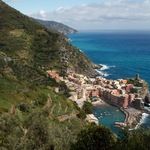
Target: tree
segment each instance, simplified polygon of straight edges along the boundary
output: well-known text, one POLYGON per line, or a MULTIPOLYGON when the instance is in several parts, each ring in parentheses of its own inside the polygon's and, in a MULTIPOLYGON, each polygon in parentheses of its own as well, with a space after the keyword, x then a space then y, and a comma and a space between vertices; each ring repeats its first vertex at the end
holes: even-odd
POLYGON ((82 110, 83 108, 83 111, 87 114, 91 114, 93 110, 93 107, 91 103, 86 101, 85 100, 82 110))
POLYGON ((146 104, 147 103, 150 103, 150 93, 146 93, 148 94, 146 95, 144 100, 146 104))
POLYGON ((92 124, 90 125, 83 130, 81 131, 77 137, 77 142, 72 146, 72 150, 111 150, 113 147, 116 141, 116 139, 110 130, 105 127, 101 126, 98 126, 94 124, 92 124))
POLYGON ((77 117, 81 119, 85 119, 86 118, 86 114, 82 109, 78 111, 80 112, 77 114, 77 117))
POLYGON ((124 139, 118 140, 118 143, 115 145, 114 149, 117 150, 121 150, 119 149, 126 150, 149 150, 150 148, 149 139, 150 141, 150 130, 140 129, 141 130, 136 130, 131 132, 127 132, 127 133, 124 139))
POLYGON ((72 96, 70 94, 70 90, 67 86, 64 81, 61 81, 59 84, 59 92, 63 94, 67 97, 68 97, 72 96))

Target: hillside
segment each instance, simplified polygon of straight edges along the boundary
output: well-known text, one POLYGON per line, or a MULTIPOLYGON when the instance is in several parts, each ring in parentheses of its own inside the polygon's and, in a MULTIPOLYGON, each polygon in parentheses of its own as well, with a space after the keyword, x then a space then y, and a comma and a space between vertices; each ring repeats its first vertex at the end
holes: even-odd
POLYGON ((64 76, 69 69, 78 73, 85 74, 90 76, 95 74, 92 63, 87 58, 84 54, 80 52, 77 48, 73 47, 63 35, 49 30, 30 18, 22 14, 18 11, 12 8, 0 0, 0 87, 0 110, 8 110, 12 104, 16 104, 21 101, 32 101, 35 96, 37 97, 38 95, 30 89, 36 90, 34 91, 43 90, 41 86, 49 86, 57 84, 49 80, 46 75, 46 71, 52 69, 58 70, 57 71, 64 76))
POLYGON ((100 67, 95 65, 78 49, 72 46, 68 41, 68 39, 61 34, 56 32, 41 25, 32 19, 22 14, 18 11, 10 7, 0 0, 0 150, 85 150, 99 150, 99 148, 107 150, 118 150, 120 149, 125 150, 127 149, 131 150, 138 149, 145 150, 150 149, 149 144, 150 134, 146 130, 146 134, 142 131, 138 132, 141 134, 133 134, 124 133, 128 136, 121 140, 115 136, 106 128, 101 125, 99 126, 93 124, 89 125, 85 119, 87 111, 92 111, 92 105, 87 103, 84 105, 82 110, 78 107, 76 103, 68 99, 71 90, 69 90, 63 81, 55 81, 52 77, 47 75, 45 71, 53 69, 65 77, 66 77, 68 71, 74 71, 78 73, 86 75, 90 77, 96 75, 93 67, 100 67))
POLYGON ((65 88, 63 83, 58 83, 47 77, 46 72, 47 70, 54 69, 61 73, 65 74, 68 68, 81 73, 90 75, 93 70, 93 64, 76 48, 71 45, 65 37, 60 34, 48 29, 12 8, 0 0, 0 128, 0 149, 23 149, 27 150, 38 149, 49 149, 49 145, 55 145, 55 149, 69 149, 70 145, 74 140, 86 122, 75 115, 80 113, 80 109, 71 101, 67 99, 67 95, 63 92, 59 93, 59 94, 55 92, 55 87, 63 86, 65 88), (68 119, 62 121, 59 119, 66 115, 68 119))
MULTIPOLYGON (((46 28, 24 15, 0 1, 0 29, 0 51, 2 56, 12 61, 11 65, 15 66, 13 73, 24 71, 33 68, 39 69, 41 71, 45 71, 50 69, 54 69, 65 72, 70 69, 83 74, 90 75, 94 75, 93 65, 84 54, 80 52, 77 48, 74 47, 69 43, 67 38, 60 34, 46 28), (26 67, 26 70, 21 68, 26 67)), ((26 76, 29 71, 28 71, 23 75, 26 76)))
POLYGON ((55 30, 66 35, 67 34, 75 33, 78 31, 68 26, 61 23, 60 23, 53 21, 48 21, 44 20, 34 19, 37 21, 41 24, 45 26, 47 28, 55 31, 55 30))

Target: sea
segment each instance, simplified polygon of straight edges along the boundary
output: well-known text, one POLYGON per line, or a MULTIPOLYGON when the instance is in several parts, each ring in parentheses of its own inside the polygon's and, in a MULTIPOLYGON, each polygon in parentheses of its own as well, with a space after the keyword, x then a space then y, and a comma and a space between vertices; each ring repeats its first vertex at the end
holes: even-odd
MULTIPOLYGON (((99 71, 100 75, 104 77, 109 79, 113 79, 128 78, 133 77, 137 74, 139 74, 141 78, 145 80, 150 84, 150 31, 112 31, 82 31, 75 34, 72 34, 68 36, 72 44, 80 49, 80 51, 86 54, 94 63, 99 64, 103 66, 99 71)), ((113 127, 115 121, 121 121, 125 118, 121 111, 116 111, 116 108, 112 107, 108 107, 106 108, 95 108, 93 112, 99 119, 99 122, 113 130, 116 134, 120 131, 113 127), (108 109, 111 115, 105 115, 105 112, 108 112, 108 109)), ((144 113, 139 125, 145 128, 150 128, 150 115, 144 113)))

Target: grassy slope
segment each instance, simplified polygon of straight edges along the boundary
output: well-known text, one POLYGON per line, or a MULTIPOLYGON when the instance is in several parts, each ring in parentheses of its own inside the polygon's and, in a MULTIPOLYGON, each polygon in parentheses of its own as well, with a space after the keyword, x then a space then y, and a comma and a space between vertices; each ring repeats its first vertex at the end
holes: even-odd
MULTIPOLYGON (((6 109, 10 108, 11 104, 16 104, 19 102, 25 101, 30 102, 38 97, 41 93, 45 92, 53 96, 53 100, 58 99, 55 103, 57 109, 57 105, 61 105, 60 112, 64 109, 64 110, 68 110, 72 108, 72 104, 68 102, 64 96, 58 96, 53 92, 53 89, 48 90, 46 86, 51 86, 51 85, 47 78, 45 74, 46 69, 50 69, 54 67, 61 67, 62 64, 59 61, 60 57, 55 54, 59 51, 58 50, 62 45, 60 44, 66 44, 63 37, 57 33, 52 33, 54 32, 48 30, 21 13, 10 7, 1 1, 0 2, 0 36, 0 105, 1 109, 6 109), (9 61, 7 60, 12 59, 9 61)), ((77 52, 74 50, 75 54, 77 52)))
POLYGON ((31 85, 25 82, 22 82, 14 81, 4 78, 0 78, 0 109, 6 110, 10 108, 12 105, 12 104, 16 105, 21 102, 26 102, 30 104, 33 101, 39 98, 40 98, 41 95, 45 95, 45 97, 48 97, 49 94, 51 98, 53 103, 52 103, 54 108, 53 109, 52 114, 56 115, 61 115, 65 113, 71 113, 75 108, 72 102, 68 100, 67 99, 65 96, 56 94, 57 93, 53 92, 53 88, 52 87, 40 86, 35 86, 31 84, 31 85), (64 111, 65 110, 67 111, 64 111))
POLYGON ((47 118, 49 121, 49 126, 52 138, 54 139, 57 149, 61 149, 64 147, 66 150, 69 149, 70 142, 73 142, 77 134, 81 129, 84 126, 85 122, 76 117, 75 114, 78 113, 78 110, 74 103, 68 100, 64 95, 55 93, 54 90, 56 83, 47 78, 45 72, 48 69, 55 68, 59 70, 61 69, 62 62, 60 62, 61 57, 65 50, 66 57, 69 57, 68 64, 72 67, 77 71, 86 73, 91 65, 90 61, 82 54, 76 49, 71 46, 66 40, 63 36, 48 30, 12 8, 11 8, 0 0, 0 67, 0 113, 10 111, 13 105, 16 107, 16 111, 17 119, 19 116, 19 124, 23 124, 24 120, 34 112, 43 111, 44 106, 46 105, 46 101, 51 97, 51 103, 47 110, 49 114, 47 118), (25 113, 19 110, 20 104, 24 104, 29 106, 31 110, 25 113), (69 116, 74 114, 74 118, 70 118, 64 121, 59 121, 58 117, 65 115, 69 116), (78 70, 78 65, 79 67, 81 62, 82 66, 78 70))
POLYGON ((20 126, 24 126, 24 122, 26 121, 29 116, 35 113, 35 115, 39 113, 39 112, 44 113, 44 112, 48 113, 48 117, 46 114, 45 119, 48 119, 49 125, 50 138, 52 139, 56 149, 66 149, 66 150, 70 149, 71 142, 75 142, 76 136, 85 125, 84 121, 76 117, 76 116, 63 121, 59 121, 58 117, 65 115, 70 116, 70 115, 78 113, 78 110, 73 102, 67 99, 64 95, 58 94, 54 92, 52 87, 48 86, 48 87, 42 85, 35 86, 27 84, 29 83, 23 82, 19 83, 18 81, 11 81, 5 78, 0 78, 0 111, 1 113, 8 110, 11 111, 11 107, 13 103, 16 107, 16 111, 15 118, 19 118, 18 122, 20 126), (30 108, 28 112, 22 112, 19 108, 20 104, 24 104, 30 108), (50 99, 50 104, 51 105, 47 106, 47 100, 50 99))

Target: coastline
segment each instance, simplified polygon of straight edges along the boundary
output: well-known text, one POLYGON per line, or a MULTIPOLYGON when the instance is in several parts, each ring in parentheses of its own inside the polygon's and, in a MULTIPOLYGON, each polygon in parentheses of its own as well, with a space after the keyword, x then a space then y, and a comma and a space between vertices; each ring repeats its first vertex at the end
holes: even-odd
POLYGON ((143 112, 139 122, 135 127, 134 129, 136 130, 137 129, 145 122, 145 119, 150 115, 148 114, 144 112, 144 114, 143 112))
POLYGON ((124 123, 127 123, 128 121, 129 115, 128 111, 127 111, 120 107, 119 109, 125 114, 125 118, 124 123))
MULTIPOLYGON (((117 106, 113 104, 112 104, 106 100, 107 104, 109 104, 118 108, 125 114, 125 118, 124 123, 128 124, 130 127, 130 128, 134 127, 133 128, 137 126, 137 125, 140 121, 142 117, 143 112, 146 112, 142 110, 136 110, 136 112, 138 112, 133 115, 134 114, 130 112, 130 108, 128 111, 128 109, 124 109, 119 106, 117 106)), ((96 61, 97 64, 93 64, 93 66, 95 65, 94 69, 99 75, 100 76, 105 78, 106 77, 111 75, 111 79, 112 77, 114 80, 114 76, 111 74, 110 74, 109 70, 108 72, 106 71, 112 68, 118 67, 117 64, 103 64, 103 61, 96 61)), ((97 102, 98 103, 94 103, 93 106, 97 106, 102 105, 104 104, 97 102)), ((129 77, 131 76, 127 74, 126 73, 125 71, 125 77, 126 75, 129 77)), ((130 74, 133 74, 136 72, 132 73, 134 72, 130 72, 130 74)), ((118 79, 120 79, 120 75, 119 78, 117 76, 117 80, 118 79)), ((83 52, 84 54, 84 51, 83 52)), ((116 77, 115 78, 116 80, 116 77)))
MULTIPOLYGON (((122 109, 124 108, 120 107, 119 106, 105 100, 98 100, 100 101, 92 102, 93 107, 95 107, 107 105, 113 106, 117 108, 122 112, 124 113, 125 117, 124 121, 123 122, 119 122, 120 124, 122 123, 131 129, 137 128, 136 127, 140 122, 143 112, 144 111, 138 110, 134 108, 122 109)), ((117 126, 120 128, 124 127, 126 126, 117 126)), ((115 127, 115 124, 114 125, 115 127)))
MULTIPOLYGON (((108 105, 116 107, 122 112, 124 113, 125 117, 124 121, 119 123, 123 123, 129 127, 130 129, 135 128, 136 128, 136 127, 139 123, 141 119, 142 113, 143 112, 139 110, 133 109, 135 108, 130 108, 128 109, 132 109, 133 111, 133 113, 129 112, 129 110, 127 109, 128 110, 121 108, 123 107, 120 107, 111 103, 106 102, 108 101, 103 100, 102 101, 92 102, 93 107, 104 106, 104 105, 108 105), (134 110, 137 110, 136 111, 135 113, 134 110)), ((115 127, 115 124, 114 125, 115 127)))
MULTIPOLYGON (((110 105, 113 106, 114 106, 120 109, 120 111, 121 111, 125 114, 125 118, 124 122, 120 122, 120 123, 124 123, 124 125, 130 128, 130 129, 134 128, 134 129, 138 126, 139 126, 140 123, 142 119, 143 112, 147 112, 144 110, 140 110, 136 109, 133 107, 132 107, 125 109, 124 108, 117 105, 111 102, 106 100, 103 97, 102 99, 103 103, 105 104, 105 103, 110 105)), ((99 73, 100 76, 105 77, 105 75, 108 73, 101 72, 108 69, 111 67, 116 67, 114 66, 108 66, 104 64, 100 64, 101 68, 95 70, 99 73)), ((96 106, 102 105, 102 102, 98 102, 96 105, 92 105, 95 107, 96 106)), ((122 129, 122 126, 118 126, 121 127, 122 129)))

